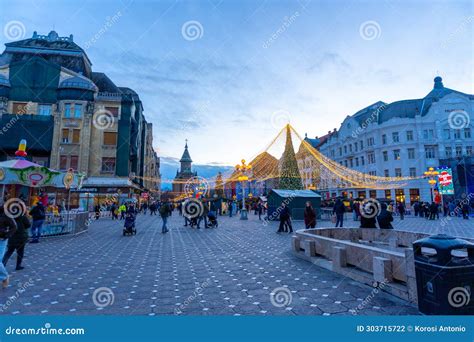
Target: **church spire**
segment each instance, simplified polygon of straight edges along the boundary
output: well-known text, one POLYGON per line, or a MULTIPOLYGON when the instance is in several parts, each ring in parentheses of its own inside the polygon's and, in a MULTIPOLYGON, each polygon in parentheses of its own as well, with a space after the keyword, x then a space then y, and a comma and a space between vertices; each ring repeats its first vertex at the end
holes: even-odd
POLYGON ((185 143, 185 148, 182 156, 180 160, 181 163, 186 162, 192 162, 192 160, 189 153, 188 148, 188 143, 187 145, 188 140, 186 138, 185 143))

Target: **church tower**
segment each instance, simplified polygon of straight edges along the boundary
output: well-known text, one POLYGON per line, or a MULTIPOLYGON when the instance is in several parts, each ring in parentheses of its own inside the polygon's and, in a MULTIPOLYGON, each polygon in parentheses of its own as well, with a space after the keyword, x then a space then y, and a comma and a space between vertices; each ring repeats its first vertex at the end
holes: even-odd
POLYGON ((179 196, 183 194, 186 182, 190 179, 197 176, 197 173, 192 171, 192 160, 188 148, 188 144, 186 139, 184 151, 182 156, 180 160, 180 168, 181 169, 177 170, 176 176, 172 183, 172 190, 175 196, 179 196))

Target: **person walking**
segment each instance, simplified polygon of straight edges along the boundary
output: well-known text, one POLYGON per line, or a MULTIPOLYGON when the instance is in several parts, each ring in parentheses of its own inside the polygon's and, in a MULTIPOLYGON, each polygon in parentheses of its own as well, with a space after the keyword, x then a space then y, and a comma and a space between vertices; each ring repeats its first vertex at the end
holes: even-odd
POLYGON ((233 214, 233 201, 229 201, 231 202, 228 202, 228 206, 229 216, 231 218, 233 214))
POLYGON ((341 199, 338 198, 335 203, 333 209, 333 214, 337 215, 336 216, 336 223, 335 227, 339 227, 337 226, 343 227, 343 222, 345 210, 345 208, 344 204, 341 199))
POLYGON ((123 202, 119 207, 118 211, 120 214, 120 220, 124 220, 125 218, 125 216, 127 209, 126 205, 123 202))
POLYGON ((391 212, 387 210, 387 206, 384 202, 381 205, 381 210, 378 216, 377 217, 377 221, 379 225, 380 229, 393 229, 391 222, 393 222, 393 217, 391 212))
POLYGON ((38 243, 41 235, 41 230, 46 216, 45 213, 45 209, 41 201, 38 201, 36 205, 31 209, 29 213, 32 218, 32 225, 31 227, 32 239, 31 243, 38 243))
MULTIPOLYGON (((6 250, 7 244, 8 239, 15 234, 17 227, 16 222, 11 218, 6 215, 3 205, 0 205, 0 256, 3 260, 6 250)), ((9 285, 9 275, 3 263, 0 263, 0 282, 2 283, 2 287, 5 288, 9 285)))
POLYGON ((164 234, 168 232, 167 223, 168 217, 170 216, 171 212, 171 208, 169 203, 165 202, 161 205, 160 210, 160 215, 162 219, 163 223, 162 228, 162 233, 164 234))
POLYGON ((208 225, 208 219, 207 221, 209 210, 209 203, 203 200, 202 203, 202 207, 203 209, 200 216, 199 214, 199 217, 197 223, 197 229, 200 229, 200 224, 204 219, 204 228, 209 228, 208 225))
POLYGON ((308 202, 307 200, 304 212, 304 220, 305 226, 307 229, 310 228, 315 228, 316 224, 316 213, 313 207, 312 208, 312 204, 309 200, 308 202))
POLYGON ((22 213, 19 217, 15 218, 15 222, 17 226, 17 229, 13 235, 9 238, 7 246, 7 250, 2 260, 3 265, 6 266, 7 263, 12 254, 16 251, 17 255, 16 268, 17 271, 25 268, 22 266, 22 262, 24 255, 24 249, 27 242, 29 238, 28 233, 28 229, 32 226, 27 216, 22 213))
POLYGON ((434 202, 432 202, 429 208, 430 213, 429 220, 435 220, 438 210, 438 205, 434 202))
POLYGON ((400 220, 404 220, 405 211, 405 207, 403 203, 401 202, 400 201, 397 208, 400 216, 400 220))
POLYGON ((280 220, 279 228, 277 232, 278 233, 287 232, 288 228, 290 233, 293 232, 291 222, 290 213, 289 209, 283 201, 280 206, 279 220, 280 220))

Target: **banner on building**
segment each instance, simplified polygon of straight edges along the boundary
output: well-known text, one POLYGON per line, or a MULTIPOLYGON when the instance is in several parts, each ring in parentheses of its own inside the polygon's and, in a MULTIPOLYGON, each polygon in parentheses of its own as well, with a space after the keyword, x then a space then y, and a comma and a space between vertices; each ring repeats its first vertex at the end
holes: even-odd
POLYGON ((442 195, 453 195, 454 193, 454 188, 452 176, 452 169, 450 168, 444 168, 446 169, 441 169, 439 170, 438 179, 438 185, 439 193, 442 195))

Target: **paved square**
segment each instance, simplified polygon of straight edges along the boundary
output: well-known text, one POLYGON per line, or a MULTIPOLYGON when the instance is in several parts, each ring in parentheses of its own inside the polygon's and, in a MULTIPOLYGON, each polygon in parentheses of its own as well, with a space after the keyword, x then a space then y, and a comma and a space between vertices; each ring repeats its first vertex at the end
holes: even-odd
MULTIPOLYGON (((88 232, 75 237, 63 237, 43 239, 40 244, 27 244, 24 261, 25 269, 19 272, 13 271, 15 254, 7 266, 11 274, 11 286, 1 292, 0 309, 3 314, 40 315, 90 315, 99 314, 142 315, 351 315, 351 309, 362 315, 391 315, 418 314, 417 307, 381 291, 374 295, 374 289, 294 257, 291 252, 290 235, 276 235, 276 222, 264 227, 252 213, 248 222, 237 218, 219 217, 220 228, 198 230, 183 226, 183 219, 175 212, 170 221, 170 233, 161 235, 161 220, 157 216, 139 215, 137 219, 138 234, 133 237, 122 237, 122 222, 105 219, 93 222, 88 232)), ((461 236, 473 237, 474 221, 455 218, 443 225, 438 221, 428 221, 417 218, 406 218, 404 222, 395 221, 395 228, 435 233, 442 231, 461 236)), ((302 222, 294 222, 297 229, 303 228, 302 222)), ((328 225, 328 222, 320 222, 318 226, 328 225)), ((347 225, 355 225, 349 218, 347 225)))

